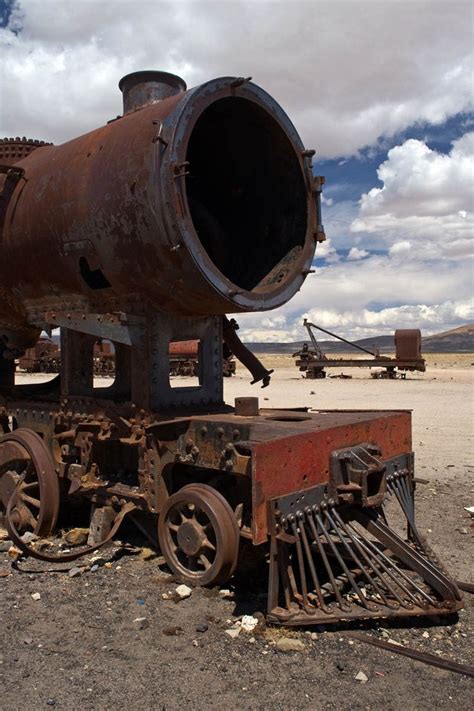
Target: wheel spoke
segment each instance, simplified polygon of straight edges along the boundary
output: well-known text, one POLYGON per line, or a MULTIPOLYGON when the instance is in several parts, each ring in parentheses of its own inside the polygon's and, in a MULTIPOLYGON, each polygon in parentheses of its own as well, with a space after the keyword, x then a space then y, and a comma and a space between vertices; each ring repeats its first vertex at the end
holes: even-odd
POLYGON ((199 556, 199 560, 204 566, 205 570, 208 570, 211 566, 211 564, 204 554, 202 554, 199 556))
POLYGON ((38 518, 36 518, 33 514, 30 509, 26 509, 28 513, 28 517, 27 515, 29 525, 33 528, 33 531, 35 529, 38 523, 38 518))
POLYGON ((40 509, 41 505, 41 504, 40 500, 32 497, 26 494, 22 493, 21 498, 23 502, 26 502, 38 509, 40 509))
POLYGON ((39 486, 39 482, 37 479, 36 481, 30 482, 21 486, 21 492, 40 487, 39 486))
POLYGON ((202 544, 202 546, 208 548, 213 551, 217 550, 216 549, 216 548, 212 542, 206 537, 202 544))

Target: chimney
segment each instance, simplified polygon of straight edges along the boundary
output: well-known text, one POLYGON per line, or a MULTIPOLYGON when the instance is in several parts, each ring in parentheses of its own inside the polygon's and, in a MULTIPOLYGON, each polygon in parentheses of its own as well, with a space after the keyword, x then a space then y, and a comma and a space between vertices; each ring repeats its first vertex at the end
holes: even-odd
POLYGON ((186 84, 183 79, 173 74, 165 72, 152 70, 134 72, 126 75, 121 79, 118 86, 123 95, 123 111, 125 115, 175 95, 186 91, 186 84))

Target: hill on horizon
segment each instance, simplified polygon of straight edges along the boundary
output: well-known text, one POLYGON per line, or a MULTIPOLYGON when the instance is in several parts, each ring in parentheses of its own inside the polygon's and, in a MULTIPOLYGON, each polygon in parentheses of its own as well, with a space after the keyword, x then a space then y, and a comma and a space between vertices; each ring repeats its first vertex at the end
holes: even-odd
MULTIPOLYGON (((422 338, 422 353, 450 353, 474 352, 474 324, 467 324, 457 328, 422 338)), ((287 343, 283 342, 246 342, 247 346, 252 350, 259 353, 271 353, 292 354, 301 349, 304 342, 308 342, 308 338, 300 341, 287 343)), ((377 347, 382 354, 395 351, 394 334, 364 338, 353 342, 370 351, 377 347)), ((340 341, 334 340, 320 340, 316 331, 317 341, 324 353, 344 353, 350 351, 351 347, 340 341)))

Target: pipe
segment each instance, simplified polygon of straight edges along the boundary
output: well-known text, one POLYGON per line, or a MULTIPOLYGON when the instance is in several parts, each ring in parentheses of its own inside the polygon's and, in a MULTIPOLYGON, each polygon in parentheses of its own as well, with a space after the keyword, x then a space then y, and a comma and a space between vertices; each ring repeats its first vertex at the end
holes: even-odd
POLYGON ((229 320, 225 315, 223 318, 223 335, 224 343, 236 357, 249 371, 253 377, 252 384, 262 381, 262 388, 268 387, 270 381, 270 377, 274 369, 267 370, 261 362, 242 342, 236 333, 239 327, 235 319, 229 320))

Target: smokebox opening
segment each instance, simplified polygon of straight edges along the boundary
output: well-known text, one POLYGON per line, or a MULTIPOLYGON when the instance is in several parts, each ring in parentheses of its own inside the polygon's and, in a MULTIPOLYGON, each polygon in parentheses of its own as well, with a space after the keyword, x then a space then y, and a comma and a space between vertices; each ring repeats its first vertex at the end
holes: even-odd
POLYGON ((307 198, 302 170, 293 146, 280 126, 269 113, 252 102, 242 98, 230 97, 216 101, 201 114, 193 130, 188 144, 187 155, 190 173, 187 178, 187 195, 193 223, 202 245, 217 268, 235 285, 246 290, 264 291, 284 281, 292 265, 304 246, 307 220, 307 198))

